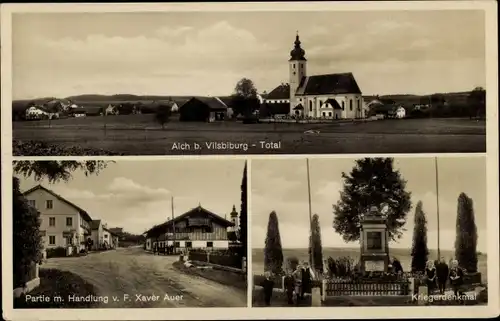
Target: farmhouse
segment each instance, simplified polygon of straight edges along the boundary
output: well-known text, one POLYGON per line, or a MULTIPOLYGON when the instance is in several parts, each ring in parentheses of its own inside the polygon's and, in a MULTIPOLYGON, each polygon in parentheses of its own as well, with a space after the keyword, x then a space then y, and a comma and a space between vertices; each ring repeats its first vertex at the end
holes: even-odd
POLYGON ((297 34, 293 49, 290 53, 289 66, 289 84, 282 84, 271 91, 267 96, 265 100, 266 103, 289 103, 289 114, 298 117, 304 117, 338 119, 350 119, 366 117, 364 110, 361 91, 352 73, 344 73, 330 74, 307 76, 307 61, 305 57, 305 52, 301 47, 301 43, 297 34))
POLYGON ((119 238, 117 234, 112 232, 111 229, 108 229, 107 224, 103 224, 102 228, 103 238, 103 247, 107 249, 114 249, 118 247, 119 242, 119 238))
MULTIPOLYGON (((237 220, 237 214, 231 214, 232 222, 213 213, 199 205, 199 206, 177 217, 159 225, 157 225, 145 232, 146 240, 146 250, 151 250, 155 247, 161 249, 172 245, 176 248, 187 249, 227 249, 230 242, 228 236, 229 228, 234 227, 237 220)), ((235 211, 233 206, 233 213, 235 211)))
POLYGON ((40 106, 32 106, 28 108, 27 108, 25 112, 26 114, 26 119, 31 119, 31 120, 35 119, 39 120, 40 119, 54 119, 59 118, 59 113, 57 112, 52 112, 48 109, 46 107, 40 106))
POLYGON ((92 220, 89 214, 81 208, 41 185, 38 185, 23 193, 31 206, 35 208, 40 212, 41 222, 41 232, 45 248, 50 248, 76 246, 78 250, 84 249, 86 239, 91 236, 91 228, 92 220))
POLYGON ((227 112, 228 108, 226 104, 220 99, 216 97, 193 97, 181 106, 179 110, 180 116, 180 121, 195 121, 212 122, 218 120, 224 120, 227 116, 227 112))
POLYGON ((93 242, 92 250, 98 250, 104 247, 104 235, 103 231, 104 227, 100 220, 93 220, 91 224, 91 239, 93 242))

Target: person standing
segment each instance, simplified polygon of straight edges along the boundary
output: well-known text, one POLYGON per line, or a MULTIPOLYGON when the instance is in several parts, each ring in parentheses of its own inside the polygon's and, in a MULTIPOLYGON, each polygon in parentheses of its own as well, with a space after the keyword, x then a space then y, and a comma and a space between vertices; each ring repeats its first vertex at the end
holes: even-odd
POLYGON ((270 306, 274 286, 274 282, 272 279, 270 271, 265 273, 265 278, 262 283, 261 286, 263 287, 265 304, 266 306, 270 306))
POLYGON ((300 295, 301 299, 302 300, 303 300, 306 293, 311 295, 312 289, 312 281, 313 273, 307 262, 303 262, 302 276, 301 274, 302 280, 302 287, 300 295))
POLYGON ((430 260, 428 260, 425 272, 427 286, 428 290, 428 294, 431 295, 433 292, 436 286, 436 279, 437 275, 436 270, 434 263, 434 261, 430 260))
POLYGON ((438 286, 440 294, 445 294, 446 284, 449 277, 449 268, 443 256, 440 260, 436 267, 437 277, 438 286))
POLYGON ((459 296, 462 292, 463 278, 464 274, 462 269, 459 267, 458 262, 457 260, 452 260, 450 269, 449 274, 450 283, 454 292, 455 296, 459 296))
POLYGON ((298 305, 301 298, 300 293, 301 295, 302 287, 302 266, 299 264, 295 270, 292 275, 294 279, 295 288, 296 304, 298 305))
POLYGON ((287 299, 287 301, 289 305, 294 305, 293 296, 295 288, 295 280, 293 276, 292 275, 291 271, 288 271, 288 272, 284 279, 284 289, 286 293, 287 299))

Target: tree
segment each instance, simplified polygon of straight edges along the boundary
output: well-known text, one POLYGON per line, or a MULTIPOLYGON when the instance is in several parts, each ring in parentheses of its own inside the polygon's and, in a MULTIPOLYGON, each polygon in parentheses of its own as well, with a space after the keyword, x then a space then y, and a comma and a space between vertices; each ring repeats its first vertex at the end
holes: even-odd
POLYGON ((472 273, 477 272, 477 265, 478 261, 477 254, 477 228, 475 222, 475 216, 473 206, 473 200, 464 193, 461 193, 458 198, 458 204, 456 226, 455 257, 458 261, 461 267, 472 273))
POLYGON ((401 238, 404 224, 406 220, 406 216, 412 205, 410 197, 411 193, 406 190, 406 181, 402 179, 399 171, 393 168, 393 158, 365 158, 356 160, 355 165, 351 172, 347 174, 343 171, 342 176, 344 183, 343 189, 340 194, 340 200, 333 206, 334 218, 333 226, 336 232, 342 235, 344 241, 349 242, 360 240, 360 215, 366 213, 373 206, 377 206, 380 210, 385 209, 387 217, 388 230, 390 239, 395 240, 401 238))
MULTIPOLYGON (((20 190, 19 179, 13 176, 13 258, 14 278, 15 286, 24 286, 31 267, 34 263, 40 263, 42 256, 42 252, 43 247, 40 232, 40 213, 35 209, 29 205, 20 190)), ((71 174, 77 170, 83 170, 85 175, 98 174, 100 170, 106 167, 108 162, 100 161, 13 161, 13 174, 22 175, 26 177, 32 176, 38 181, 46 178, 52 183, 62 180, 67 181, 71 178, 71 174)))
POLYGON ((242 247, 242 257, 247 257, 247 164, 245 161, 245 166, 243 172, 241 187, 241 206, 239 220, 239 226, 240 230, 239 232, 240 240, 242 247))
POLYGON ((280 274, 282 271, 283 262, 284 258, 283 255, 277 214, 274 210, 273 212, 271 212, 269 217, 267 233, 265 242, 264 257, 264 261, 265 271, 270 271, 276 274, 280 274))
POLYGON ((315 213, 312 218, 311 229, 311 233, 309 245, 309 260, 311 263, 314 262, 314 266, 311 266, 317 271, 323 271, 322 243, 321 236, 321 230, 319 222, 319 216, 315 213))
POLYGON ((424 272, 428 258, 429 253, 427 245, 427 222, 425 213, 423 210, 423 205, 420 200, 417 204, 415 211, 413 237, 412 250, 411 254, 412 258, 411 267, 412 271, 417 271, 424 272))
POLYGON ((467 98, 467 102, 470 107, 471 111, 471 117, 473 116, 478 117, 482 115, 485 115, 486 109, 486 90, 481 87, 477 87, 472 90, 467 98))
POLYGON ((164 129, 166 124, 169 120, 172 113, 171 108, 170 106, 164 104, 160 104, 156 109, 155 115, 155 119, 162 127, 162 129, 164 129))
POLYGON ((40 234, 40 213, 34 208, 29 205, 20 190, 19 178, 13 177, 13 277, 14 287, 24 287, 29 280, 29 276, 33 263, 40 263, 42 258, 42 252, 43 245, 42 238, 40 234))
POLYGON ((260 102, 257 96, 257 90, 254 84, 249 78, 243 78, 236 84, 234 92, 231 98, 231 105, 236 116, 238 114, 248 116, 260 108, 260 102))
POLYGON ((110 162, 108 161, 13 161, 13 170, 15 174, 22 175, 26 177, 33 176, 35 180, 39 181, 45 178, 48 179, 49 183, 54 183, 60 181, 67 181, 72 178, 72 173, 78 170, 83 171, 86 177, 92 174, 99 174, 100 171, 107 167, 110 162))

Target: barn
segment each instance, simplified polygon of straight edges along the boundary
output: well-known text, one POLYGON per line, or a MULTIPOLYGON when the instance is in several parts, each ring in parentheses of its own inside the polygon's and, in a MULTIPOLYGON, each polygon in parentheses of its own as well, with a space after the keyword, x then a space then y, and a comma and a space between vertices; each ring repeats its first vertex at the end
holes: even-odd
POLYGON ((190 99, 179 108, 180 117, 180 121, 212 122, 220 120, 224 120, 227 116, 228 107, 222 100, 216 97, 194 97, 190 99))

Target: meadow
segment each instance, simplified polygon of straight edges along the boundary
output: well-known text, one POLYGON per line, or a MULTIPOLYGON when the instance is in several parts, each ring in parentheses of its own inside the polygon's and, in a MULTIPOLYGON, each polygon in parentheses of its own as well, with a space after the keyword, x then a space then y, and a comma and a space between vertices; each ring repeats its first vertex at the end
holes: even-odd
MULTIPOLYGON (((350 257, 357 262, 359 258, 360 248, 323 248, 323 258, 326 259, 329 257, 335 258, 342 257, 350 257)), ((260 275, 264 273, 264 253, 262 248, 252 250, 252 275, 260 275)), ((390 256, 398 258, 403 266, 403 271, 409 271, 411 267, 411 249, 390 249, 390 256)), ((286 263, 286 258, 295 257, 302 261, 308 261, 308 248, 297 248, 295 249, 283 249, 283 253, 286 263)), ((487 283, 487 254, 480 254, 478 258, 478 271, 482 273, 482 281, 487 283)), ((454 256, 454 251, 448 250, 441 250, 441 256, 445 257, 447 261, 454 256)), ((437 259, 437 250, 430 250, 429 259, 437 259)))
MULTIPOLYGON (((486 152, 486 124, 484 120, 457 119, 421 119, 383 120, 367 122, 332 121, 331 123, 315 124, 284 123, 280 124, 245 124, 235 121, 226 121, 209 123, 197 122, 180 122, 176 116, 163 129, 154 120, 154 115, 145 114, 141 115, 130 115, 102 116, 35 121, 13 121, 13 140, 17 142, 40 141, 57 147, 58 153, 48 151, 42 155, 64 155, 59 149, 77 146, 88 149, 97 149, 125 155, 242 154, 296 154, 389 153, 441 153, 486 152), (211 142, 247 143, 248 149, 207 149, 205 143, 211 142), (173 145, 181 143, 198 144, 203 148, 196 150, 174 150, 173 145), (261 141, 282 143, 275 149, 261 147, 261 141), (311 134, 305 132, 310 130, 317 131, 311 134)), ((37 152, 28 155, 26 151, 16 156, 34 156, 37 152)))

